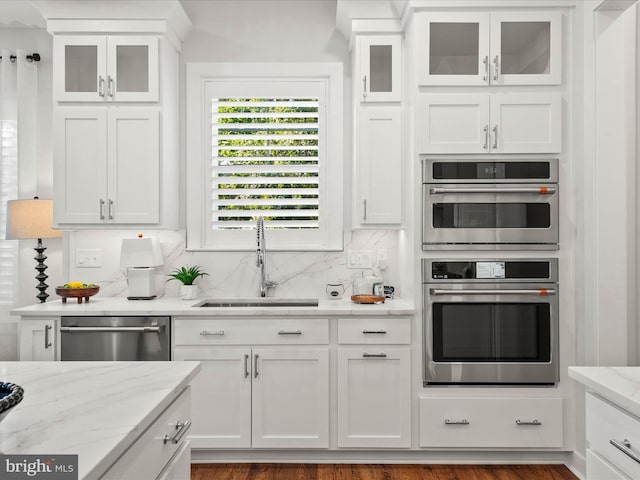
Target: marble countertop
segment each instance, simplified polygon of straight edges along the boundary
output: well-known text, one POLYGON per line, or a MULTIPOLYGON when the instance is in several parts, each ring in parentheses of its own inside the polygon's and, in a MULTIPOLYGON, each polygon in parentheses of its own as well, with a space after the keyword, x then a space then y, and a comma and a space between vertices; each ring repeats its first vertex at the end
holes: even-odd
POLYGON ((91 315, 103 316, 136 315, 205 316, 242 316, 261 315, 293 316, 300 315, 308 316, 339 315, 411 315, 415 313, 415 307, 413 301, 401 299, 388 300, 380 304, 357 304, 347 299, 334 300, 328 299, 319 299, 319 307, 238 307, 204 308, 194 307, 204 299, 190 300, 183 300, 177 297, 166 297, 150 300, 128 300, 123 297, 102 297, 98 296, 91 297, 91 301, 78 304, 69 299, 66 304, 58 300, 33 305, 12 310, 11 315, 32 316, 91 315))
POLYGON ((569 377, 585 385, 588 390, 596 393, 621 407, 622 408, 640 417, 640 367, 569 367, 569 377))
POLYGON ((25 394, 23 401, 12 409, 0 424, 0 454, 78 454, 78 479, 98 479, 133 443, 166 407, 181 393, 200 369, 200 362, 0 362, 0 380, 15 383, 23 387, 25 394))

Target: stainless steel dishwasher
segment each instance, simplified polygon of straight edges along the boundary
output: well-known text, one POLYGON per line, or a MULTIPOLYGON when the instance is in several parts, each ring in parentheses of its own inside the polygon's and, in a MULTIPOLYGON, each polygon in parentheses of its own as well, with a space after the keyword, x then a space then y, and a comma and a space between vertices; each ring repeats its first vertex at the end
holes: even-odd
POLYGON ((170 361, 170 316, 62 316, 61 321, 60 338, 61 361, 170 361))

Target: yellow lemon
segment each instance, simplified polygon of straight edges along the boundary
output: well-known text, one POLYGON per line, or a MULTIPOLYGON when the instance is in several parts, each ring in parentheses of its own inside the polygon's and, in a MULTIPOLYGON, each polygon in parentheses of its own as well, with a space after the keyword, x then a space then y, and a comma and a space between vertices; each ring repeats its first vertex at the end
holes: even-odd
POLYGON ((84 283, 82 282, 69 282, 68 284, 70 288, 80 288, 84 286, 84 283))

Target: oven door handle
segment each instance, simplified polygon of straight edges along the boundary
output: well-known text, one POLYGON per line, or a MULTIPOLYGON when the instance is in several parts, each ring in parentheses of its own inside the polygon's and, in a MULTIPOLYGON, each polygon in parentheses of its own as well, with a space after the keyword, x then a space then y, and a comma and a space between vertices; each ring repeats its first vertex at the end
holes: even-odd
POLYGON ((556 290, 552 288, 530 289, 515 289, 495 290, 483 289, 469 290, 443 289, 431 288, 429 291, 431 295, 437 296, 446 295, 523 295, 529 295, 548 296, 556 294, 556 290))
POLYGON ((60 332, 77 333, 83 332, 110 333, 127 333, 131 332, 146 333, 158 333, 164 331, 164 326, 155 326, 151 327, 60 327, 60 332))
POLYGON ((431 187, 428 192, 432 195, 443 194, 472 194, 476 193, 481 194, 531 194, 548 195, 556 193, 556 187, 548 187, 521 187, 477 188, 465 187, 457 188, 431 187))

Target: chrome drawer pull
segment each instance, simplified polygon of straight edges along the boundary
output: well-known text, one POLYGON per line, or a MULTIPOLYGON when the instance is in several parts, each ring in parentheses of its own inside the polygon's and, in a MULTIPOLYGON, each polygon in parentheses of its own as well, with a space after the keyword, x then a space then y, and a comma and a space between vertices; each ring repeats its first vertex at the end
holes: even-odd
POLYGON ((458 421, 453 421, 449 419, 444 419, 444 424, 447 425, 468 425, 471 423, 466 419, 462 419, 458 421))
POLYGON ((244 356, 244 378, 248 378, 250 374, 249 371, 248 364, 249 356, 250 355, 246 354, 244 356))
POLYGON ((366 335, 369 334, 376 334, 385 335, 387 332, 384 330, 363 330, 363 332, 362 333, 366 335))
POLYGON ((288 331, 280 330, 278 333, 278 335, 302 335, 302 331, 300 330, 292 331, 288 331))
POLYGON ((205 330, 199 333, 202 336, 222 336, 225 334, 224 330, 214 331, 209 331, 205 330))
POLYGON ((175 433, 171 438, 166 433, 163 439, 163 443, 165 444, 169 442, 175 444, 179 443, 182 438, 191 427, 191 421, 187 420, 186 422, 182 422, 178 421, 175 426, 177 431, 175 433))
POLYGON ((52 344, 49 340, 49 331, 52 330, 52 326, 48 325, 45 326, 44 344, 44 348, 47 349, 52 346, 52 344))
POLYGON ((387 358, 387 355, 384 353, 374 354, 370 354, 365 352, 362 356, 365 358, 387 358))
POLYGON ((519 425, 525 426, 529 425, 534 426, 541 426, 542 424, 543 423, 536 419, 535 419, 529 422, 525 421, 521 421, 520 419, 516 419, 516 424, 519 425))
POLYGON ((609 443, 636 462, 640 464, 640 456, 635 452, 631 448, 631 444, 626 438, 621 442, 611 439, 609 443))

